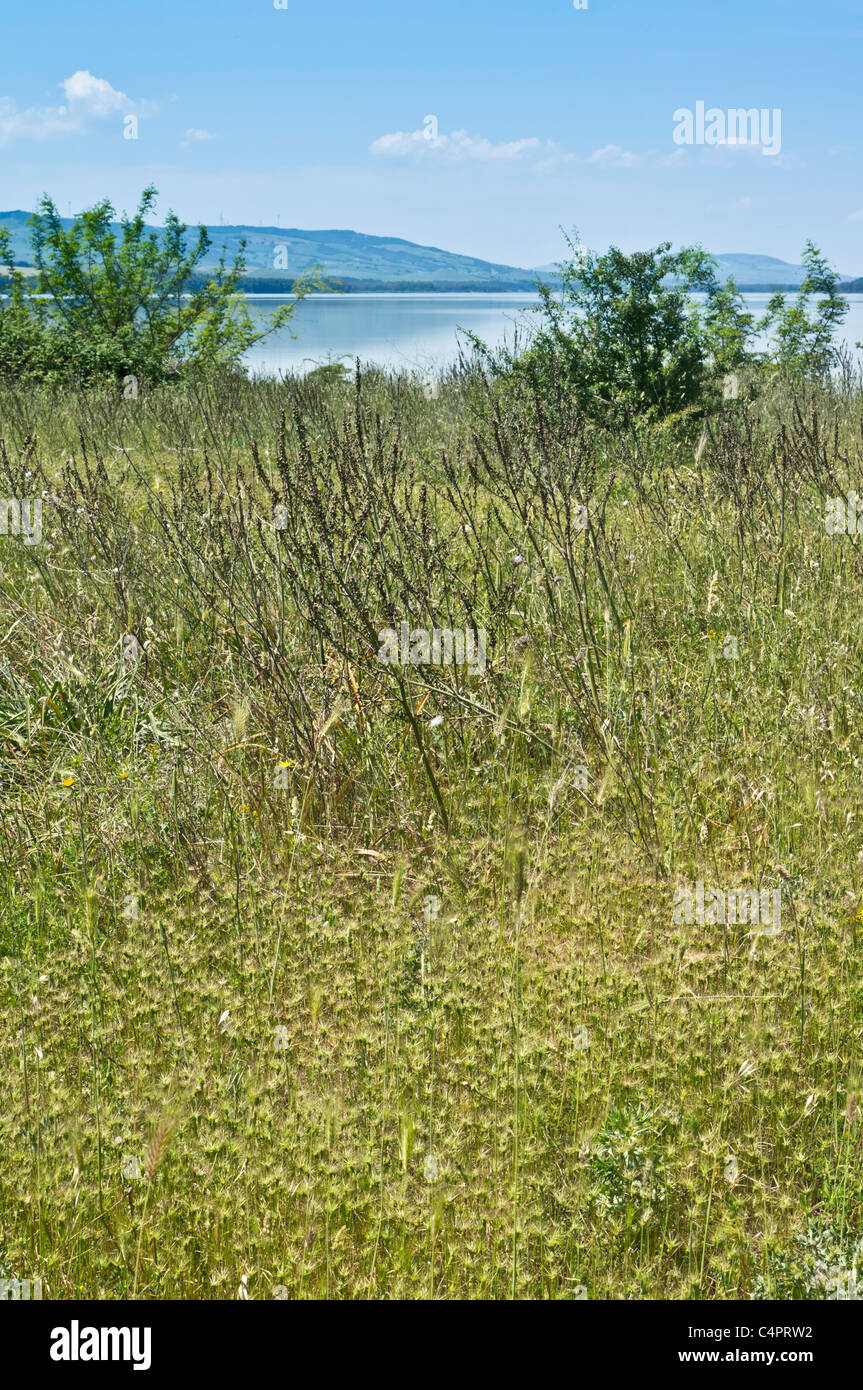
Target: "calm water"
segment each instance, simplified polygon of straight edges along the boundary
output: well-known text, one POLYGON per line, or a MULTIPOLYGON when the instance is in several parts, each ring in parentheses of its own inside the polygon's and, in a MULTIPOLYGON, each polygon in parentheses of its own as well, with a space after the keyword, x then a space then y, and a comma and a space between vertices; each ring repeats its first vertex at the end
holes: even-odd
MULTIPOLYGON (((534 318, 524 310, 539 297, 529 294, 372 293, 351 295, 310 295, 298 308, 290 329, 275 334, 248 352, 246 360, 253 371, 270 373, 291 370, 304 372, 328 360, 342 359, 350 365, 358 355, 363 362, 396 369, 425 372, 439 370, 457 360, 460 329, 475 332, 486 342, 499 346, 505 339, 511 343, 519 320, 534 318)), ((252 313, 267 311, 291 299, 273 295, 247 296, 252 313)))
MULTIPOLYGON (((539 298, 530 294, 428 294, 377 293, 360 295, 310 295, 298 308, 291 330, 285 329, 250 350, 246 360, 253 372, 276 373, 292 370, 302 373, 326 361, 341 359, 351 365, 355 357, 385 367, 423 372, 440 370, 458 359, 460 332, 469 329, 491 345, 511 344, 520 324, 523 332, 536 318, 526 309, 539 298)), ((863 295, 849 295, 850 310, 839 336, 851 345, 863 339, 863 295)), ((275 295, 248 296, 251 312, 263 313, 291 299, 275 295)), ((758 318, 765 310, 768 294, 745 294, 747 308, 758 318)))

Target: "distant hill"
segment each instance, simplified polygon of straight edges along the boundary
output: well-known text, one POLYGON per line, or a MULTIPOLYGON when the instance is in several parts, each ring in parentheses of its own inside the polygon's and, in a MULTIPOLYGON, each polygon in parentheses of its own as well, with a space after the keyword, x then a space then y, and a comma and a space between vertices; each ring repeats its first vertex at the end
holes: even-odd
MULTIPOLYGON (((535 287, 536 271, 509 266, 419 245, 400 238, 369 235, 348 230, 314 230, 246 225, 221 225, 207 227, 214 247, 200 269, 214 269, 223 246, 230 260, 245 238, 248 289, 286 290, 300 273, 319 263, 328 279, 344 283, 345 288, 377 288, 530 291, 535 287)), ((0 224, 9 227, 16 259, 26 263, 29 255, 29 240, 26 232, 27 212, 0 212, 0 224)), ((70 225, 70 219, 62 219, 64 227, 70 225)))
MULTIPOLYGON (((247 270, 245 286, 250 292, 288 292, 298 274, 318 263, 326 278, 346 291, 528 292, 534 289, 537 277, 553 284, 557 278, 555 264, 532 268, 518 268, 413 243, 401 238, 377 236, 346 230, 307 230, 239 224, 207 227, 214 247, 201 270, 214 269, 223 246, 230 260, 245 237, 247 270)), ((732 274, 741 288, 765 290, 797 288, 805 272, 802 268, 768 256, 726 252, 715 257, 724 278, 732 274)), ((26 266, 30 254, 26 224, 30 213, 17 210, 0 213, 0 226, 9 227, 16 261, 26 266)), ((71 219, 63 218, 63 226, 71 226, 71 219)))
MULTIPOLYGON (((739 288, 748 291, 784 289, 794 289, 800 285, 806 273, 805 268, 771 256, 742 253, 721 253, 712 255, 719 268, 719 279, 734 278, 739 288)), ((851 275, 840 271, 840 279, 846 292, 859 292, 860 279, 854 281, 851 275), (857 290, 853 290, 853 284, 858 286, 857 290)), ((557 269, 553 264, 535 268, 535 273, 545 276, 557 269)))
MULTIPOLYGON (((774 257, 755 254, 723 253, 713 256, 726 277, 733 277, 740 289, 798 287, 806 274, 805 267, 785 262, 774 257)), ((852 275, 839 271, 839 277, 843 282, 852 280, 852 275)))

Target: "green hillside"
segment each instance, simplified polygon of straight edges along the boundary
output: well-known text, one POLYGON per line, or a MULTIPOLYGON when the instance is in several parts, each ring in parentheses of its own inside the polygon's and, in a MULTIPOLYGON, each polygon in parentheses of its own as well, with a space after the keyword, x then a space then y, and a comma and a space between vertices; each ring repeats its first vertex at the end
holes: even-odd
MULTIPOLYGON (((318 264, 326 278, 347 290, 531 291, 538 276, 551 281, 557 276, 554 263, 534 268, 519 268, 412 243, 402 238, 370 235, 349 230, 310 230, 241 224, 207 227, 213 247, 204 269, 214 269, 223 247, 229 259, 238 251, 241 241, 246 240, 247 286, 250 291, 270 292, 290 288, 296 276, 318 264)), ((724 253, 715 257, 723 277, 733 276, 742 289, 796 288, 805 274, 802 267, 760 254, 724 253)), ((26 266, 31 256, 27 224, 30 214, 21 210, 0 212, 0 225, 10 228, 15 259, 26 266)), ((72 226, 72 219, 63 218, 64 227, 72 226)), ((843 274, 843 280, 852 280, 852 274, 843 274)))
MULTIPOLYGON (((231 259, 245 239, 247 271, 250 283, 263 278, 275 289, 290 285, 299 274, 317 264, 329 279, 365 282, 364 288, 396 284, 403 288, 442 288, 532 290, 536 272, 414 244, 399 238, 367 235, 348 230, 309 231, 291 228, 231 225, 208 227, 213 247, 203 269, 215 268, 223 247, 231 259)), ((0 212, 0 225, 10 229, 16 259, 26 264, 30 254, 27 220, 30 214, 20 211, 0 212)), ((63 219, 64 227, 72 225, 71 219, 63 219)))

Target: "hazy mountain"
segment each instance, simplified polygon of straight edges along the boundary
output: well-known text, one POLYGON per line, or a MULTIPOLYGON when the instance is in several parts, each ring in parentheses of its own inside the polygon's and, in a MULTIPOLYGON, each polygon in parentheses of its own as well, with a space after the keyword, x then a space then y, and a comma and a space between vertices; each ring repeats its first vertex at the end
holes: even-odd
MULTIPOLYGON (((214 267, 223 246, 230 261, 245 238, 247 273, 250 283, 259 280, 274 281, 272 288, 289 285, 300 273, 318 263, 327 278, 358 284, 368 282, 384 286, 475 289, 532 290, 536 272, 419 245, 400 238, 367 235, 348 230, 305 230, 273 226, 221 225, 208 227, 213 247, 203 263, 203 269, 214 267)), ((0 212, 0 224, 10 227, 16 259, 26 263, 30 249, 26 230, 27 212, 0 212)))
MULTIPOLYGON (((246 239, 247 289, 274 290, 289 288, 297 274, 319 263, 326 277, 350 290, 375 289, 489 291, 530 291, 538 275, 553 281, 556 269, 553 264, 527 269, 487 261, 421 245, 400 238, 369 235, 348 230, 313 230, 245 225, 220 225, 207 228, 214 246, 204 262, 204 269, 214 267, 223 246, 229 260, 246 239)), ((797 287, 804 275, 802 268, 769 256, 726 252, 715 257, 724 276, 733 275, 741 288, 797 287)), ((10 228, 15 259, 25 266, 29 258, 28 213, 18 210, 0 213, 0 225, 10 228)), ((63 218, 63 226, 70 226, 70 219, 63 218)))
MULTIPOLYGON (((756 285, 770 285, 779 284, 796 286, 800 284, 806 273, 804 268, 770 256, 755 254, 731 253, 723 253, 713 256, 726 278, 732 276, 740 288, 746 288, 756 285)), ((839 272, 840 278, 843 282, 853 279, 852 273, 839 272)))
MULTIPOLYGON (((719 279, 734 278, 739 288, 743 289, 783 287, 793 288, 799 286, 805 275, 805 268, 771 256, 741 253, 723 253, 712 255, 719 268, 719 279)), ((556 267, 550 264, 535 268, 533 273, 547 275, 555 271, 556 267)), ((854 276, 840 271, 841 282, 850 282, 854 276)))

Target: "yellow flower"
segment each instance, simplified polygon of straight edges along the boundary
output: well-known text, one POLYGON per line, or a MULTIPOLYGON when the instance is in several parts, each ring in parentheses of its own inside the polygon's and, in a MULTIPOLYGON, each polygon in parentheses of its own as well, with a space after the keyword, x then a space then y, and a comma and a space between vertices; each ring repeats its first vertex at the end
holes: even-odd
POLYGON ((72 776, 63 779, 62 785, 65 787, 69 787, 73 785, 75 780, 76 779, 72 776))
POLYGON ((121 779, 126 779, 129 775, 128 771, 122 771, 119 775, 121 779))

